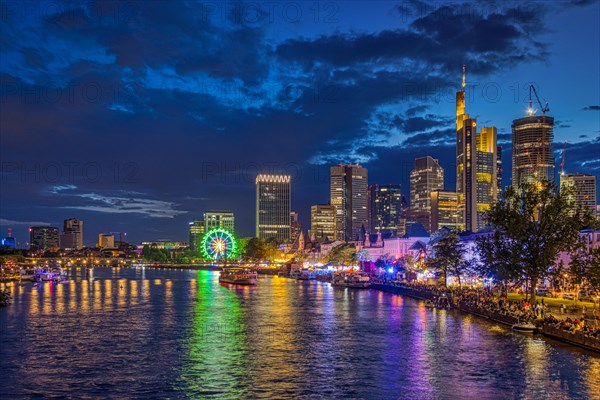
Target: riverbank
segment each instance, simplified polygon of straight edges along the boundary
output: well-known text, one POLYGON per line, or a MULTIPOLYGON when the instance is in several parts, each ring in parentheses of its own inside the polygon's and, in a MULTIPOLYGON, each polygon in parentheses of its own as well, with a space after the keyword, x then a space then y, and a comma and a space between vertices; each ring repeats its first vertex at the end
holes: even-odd
MULTIPOLYGON (((581 332, 566 330, 553 324, 544 323, 544 319, 539 319, 534 322, 538 328, 538 332, 550 338, 600 353, 600 338, 589 336, 581 332)), ((519 318, 511 315, 468 304, 459 301, 456 305, 458 311, 476 316, 509 326, 519 323, 519 318)), ((426 289, 384 284, 372 284, 371 288, 389 293, 397 294, 421 300, 433 300, 436 295, 434 292, 426 289)))
POLYGON ((153 264, 151 265, 144 265, 144 267, 151 268, 179 269, 199 270, 218 271, 222 270, 222 268, 218 266, 195 264, 153 264))

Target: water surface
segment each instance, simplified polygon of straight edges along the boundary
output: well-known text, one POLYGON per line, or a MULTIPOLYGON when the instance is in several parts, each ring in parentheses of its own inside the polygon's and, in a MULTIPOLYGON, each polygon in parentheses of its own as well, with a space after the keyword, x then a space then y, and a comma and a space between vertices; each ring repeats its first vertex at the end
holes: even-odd
POLYGON ((0 310, 0 393, 2 398, 60 397, 83 398, 290 398, 465 399, 511 398, 540 399, 600 398, 600 356, 535 335, 524 335, 485 320, 452 312, 426 309, 422 302, 376 291, 333 288, 327 283, 298 281, 275 277, 261 278, 257 287, 220 286, 217 272, 181 270, 114 268, 95 268, 93 282, 84 279, 82 270, 73 270, 78 278, 66 284, 11 284, 13 304, 0 310))

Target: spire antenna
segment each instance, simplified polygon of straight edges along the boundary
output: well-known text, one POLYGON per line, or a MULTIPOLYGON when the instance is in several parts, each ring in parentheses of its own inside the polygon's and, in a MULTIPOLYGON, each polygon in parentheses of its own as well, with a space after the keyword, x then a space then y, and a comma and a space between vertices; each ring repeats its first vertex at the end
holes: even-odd
POLYGON ((462 69, 462 89, 463 93, 465 91, 466 83, 466 66, 467 65, 463 64, 462 69))

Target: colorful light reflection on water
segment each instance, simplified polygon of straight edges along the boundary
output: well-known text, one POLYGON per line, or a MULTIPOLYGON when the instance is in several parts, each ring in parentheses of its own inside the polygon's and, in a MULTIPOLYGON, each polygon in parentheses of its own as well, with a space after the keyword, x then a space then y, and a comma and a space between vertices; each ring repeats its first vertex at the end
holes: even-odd
POLYGON ((376 398, 600 398, 600 356, 536 336, 526 336, 480 319, 451 312, 427 310, 421 302, 371 290, 340 289, 321 282, 303 282, 275 277, 261 278, 258 287, 241 287, 218 284, 218 272, 150 269, 95 268, 93 282, 86 280, 81 270, 75 280, 65 284, 10 284, 15 304, 0 310, 0 393, 9 399, 38 396, 181 398, 327 397, 376 398))

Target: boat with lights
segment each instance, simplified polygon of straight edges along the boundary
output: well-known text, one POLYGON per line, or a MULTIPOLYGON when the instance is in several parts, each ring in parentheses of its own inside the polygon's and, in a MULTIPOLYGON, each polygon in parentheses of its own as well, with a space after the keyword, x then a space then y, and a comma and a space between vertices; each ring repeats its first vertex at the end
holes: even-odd
POLYGON ((39 269, 33 268, 26 268, 20 270, 20 279, 23 281, 34 281, 37 273, 39 269))
POLYGON ((290 270, 289 277, 292 279, 300 279, 300 277, 302 273, 302 267, 297 265, 292 265, 291 269, 290 270))
POLYGON ((245 268, 225 268, 220 272, 219 279, 219 283, 225 283, 237 285, 256 285, 258 280, 258 275, 255 271, 245 268))
POLYGON ((299 275, 296 279, 301 280, 310 280, 315 279, 315 275, 314 272, 310 271, 309 269, 305 268, 306 269, 302 269, 299 275))
POLYGON ((337 273, 332 276, 332 285, 335 286, 353 288, 368 288, 371 284, 371 280, 368 274, 364 273, 337 273))

